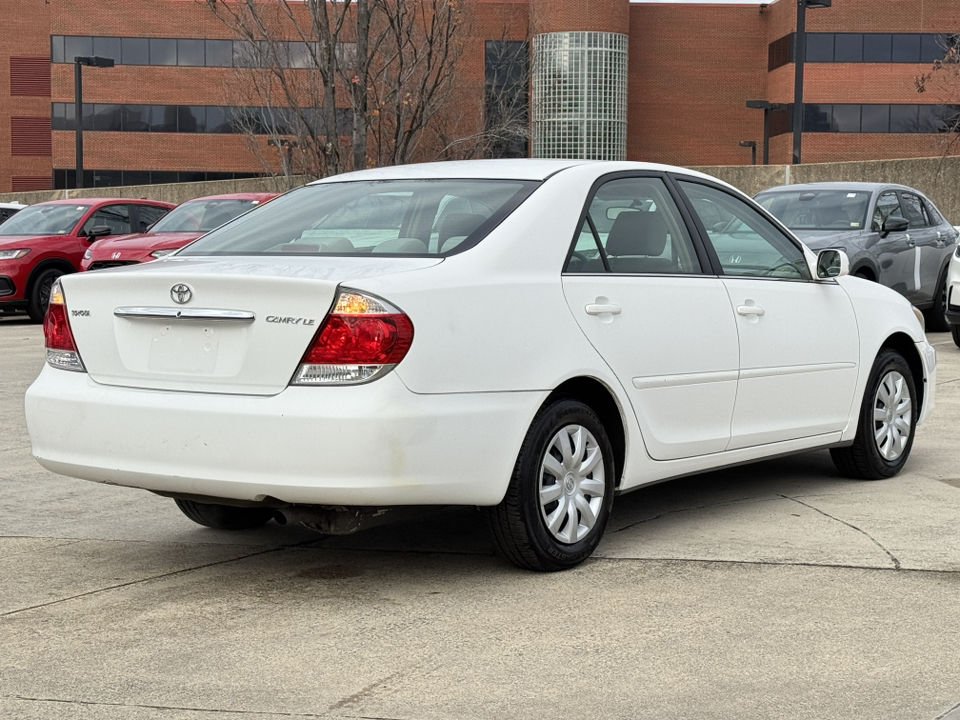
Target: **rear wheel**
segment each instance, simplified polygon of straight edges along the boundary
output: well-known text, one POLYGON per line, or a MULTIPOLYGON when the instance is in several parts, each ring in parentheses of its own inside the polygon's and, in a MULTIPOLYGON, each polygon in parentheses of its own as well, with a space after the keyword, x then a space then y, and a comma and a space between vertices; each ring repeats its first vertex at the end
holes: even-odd
POLYGON ((30 288, 27 311, 30 319, 36 322, 42 322, 49 304, 51 289, 54 282, 65 273, 60 270, 51 268, 41 272, 34 280, 30 288))
POLYGON ((251 507, 238 507, 225 505, 201 503, 182 499, 175 499, 176 505, 188 518, 198 524, 216 529, 233 530, 248 529, 261 526, 268 522, 273 516, 273 511, 267 508, 251 507))
POLYGON ((521 448, 506 495, 500 505, 486 510, 488 524, 495 544, 504 556, 518 567, 541 571, 556 571, 574 567, 591 555, 600 541, 612 507, 614 487, 614 465, 612 448, 601 421, 589 407, 575 400, 563 399, 547 405, 535 417, 521 448))
POLYGON ((877 357, 864 394, 857 431, 853 444, 849 447, 832 449, 831 456, 838 470, 848 477, 871 480, 892 477, 902 469, 912 448, 917 410, 917 397, 912 372, 903 357, 893 350, 884 349, 877 357))

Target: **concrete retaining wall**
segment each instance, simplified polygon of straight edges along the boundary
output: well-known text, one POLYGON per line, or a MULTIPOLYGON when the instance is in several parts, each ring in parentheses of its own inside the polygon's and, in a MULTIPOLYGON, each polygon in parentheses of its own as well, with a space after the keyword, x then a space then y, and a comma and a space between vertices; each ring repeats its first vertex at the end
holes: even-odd
MULTIPOLYGON (((947 157, 798 165, 719 166, 695 168, 726 181, 750 195, 773 185, 823 181, 865 181, 898 183, 917 188, 929 196, 951 223, 960 225, 960 156, 947 157)), ((261 178, 193 183, 99 188, 0 194, 0 201, 17 201, 30 204, 48 200, 72 197, 148 197, 152 199, 177 203, 196 197, 221 193, 282 191, 308 182, 311 178, 305 176, 289 178, 261 178)))
POLYGON ((774 185, 827 181, 862 181, 898 183, 916 188, 928 196, 952 224, 960 225, 960 156, 820 164, 753 166, 728 166, 700 167, 696 169, 722 179, 750 195, 774 185))

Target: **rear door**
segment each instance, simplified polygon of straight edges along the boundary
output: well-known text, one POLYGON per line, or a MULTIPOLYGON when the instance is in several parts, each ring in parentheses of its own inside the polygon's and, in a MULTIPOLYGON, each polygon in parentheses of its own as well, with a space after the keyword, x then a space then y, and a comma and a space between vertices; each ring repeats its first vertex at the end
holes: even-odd
POLYGON ((680 178, 678 182, 701 221, 701 231, 716 251, 731 311, 735 317, 739 341, 739 379, 728 450, 812 436, 842 430, 848 422, 858 370, 859 342, 857 325, 850 299, 836 282, 812 282, 801 247, 746 201, 718 186, 680 178), (705 221, 717 214, 729 218, 726 223, 709 225, 705 221))
POLYGON ((664 178, 656 175, 616 175, 595 185, 585 210, 573 251, 561 279, 569 308, 584 333, 622 383, 636 413, 648 453, 655 460, 670 460, 723 451, 728 445, 737 384, 738 358, 737 328, 721 279, 703 272, 706 256, 696 249, 664 178))
POLYGON ((938 231, 932 222, 920 197, 913 193, 900 191, 901 207, 910 224, 908 245, 914 247, 913 284, 915 288, 913 299, 914 303, 928 303, 933 300, 939 278, 942 258, 944 254, 942 236, 938 238, 938 231))
MULTIPOLYGON (((919 284, 918 269, 919 256, 915 250, 910 231, 891 232, 885 237, 881 237, 874 249, 880 273, 879 281, 884 285, 893 289, 913 301, 916 297, 919 284)), ((882 231, 883 223, 890 217, 906 218, 901 206, 899 197, 896 191, 890 190, 880 194, 875 205, 872 227, 878 232, 882 231)))

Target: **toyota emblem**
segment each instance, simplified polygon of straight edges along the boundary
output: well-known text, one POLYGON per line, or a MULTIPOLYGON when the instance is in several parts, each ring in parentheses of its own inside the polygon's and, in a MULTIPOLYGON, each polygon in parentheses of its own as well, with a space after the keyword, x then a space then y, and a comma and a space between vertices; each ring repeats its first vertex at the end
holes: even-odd
POLYGON ((192 291, 190 287, 181 283, 172 287, 170 294, 173 301, 179 304, 187 304, 192 298, 192 291))

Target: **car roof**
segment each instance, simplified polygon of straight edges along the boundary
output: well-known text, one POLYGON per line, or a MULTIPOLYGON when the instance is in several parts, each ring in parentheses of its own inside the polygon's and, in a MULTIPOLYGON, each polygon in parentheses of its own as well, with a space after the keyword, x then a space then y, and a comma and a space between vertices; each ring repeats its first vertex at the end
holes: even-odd
POLYGON ((821 182, 784 185, 767 188, 761 192, 807 191, 820 190, 829 190, 873 192, 882 189, 900 189, 917 193, 921 192, 905 185, 893 183, 861 182, 847 182, 821 182))
POLYGON ((632 170, 666 172, 678 172, 697 177, 717 179, 686 168, 652 163, 566 159, 546 159, 521 158, 517 159, 493 159, 437 162, 395 166, 356 171, 327 177, 310 183, 314 185, 337 182, 417 179, 494 179, 542 181, 559 172, 575 167, 594 166, 603 172, 615 172, 632 170))
POLYGON ((275 198, 279 193, 271 192, 240 192, 236 193, 230 193, 196 197, 183 202, 205 201, 214 200, 263 200, 275 198))
POLYGON ((98 198, 70 198, 46 201, 41 203, 35 203, 38 205, 66 204, 65 205, 81 204, 96 205, 101 204, 118 203, 153 204, 173 208, 174 204, 169 202, 152 200, 144 198, 98 198))

